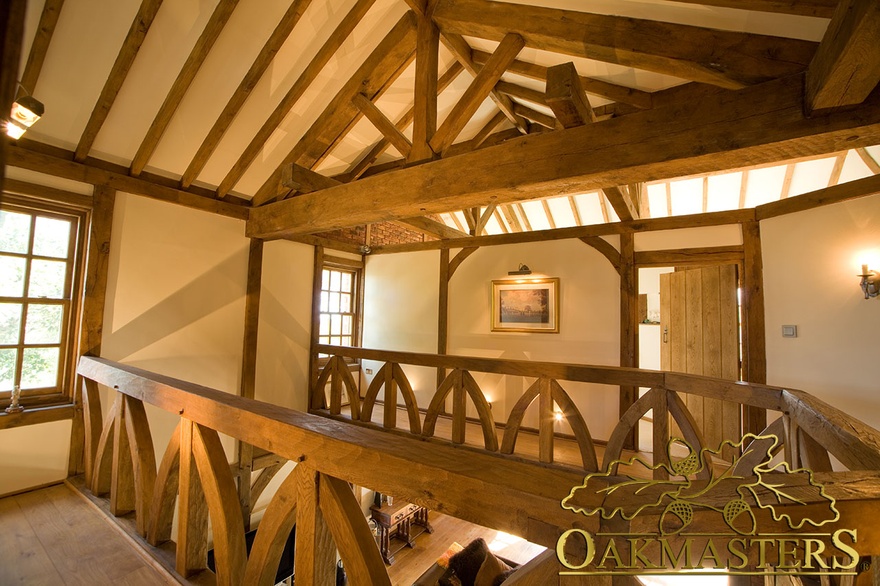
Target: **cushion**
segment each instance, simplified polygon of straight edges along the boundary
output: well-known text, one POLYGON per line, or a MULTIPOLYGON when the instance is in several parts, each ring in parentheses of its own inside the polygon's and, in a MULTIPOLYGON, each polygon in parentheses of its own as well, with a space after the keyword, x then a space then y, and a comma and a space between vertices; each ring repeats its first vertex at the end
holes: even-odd
MULTIPOLYGON (((444 584, 456 584, 453 578, 457 578, 461 586, 496 586, 502 583, 507 576, 512 572, 513 568, 490 552, 486 543, 482 538, 477 538, 460 552, 452 556, 449 561, 449 567, 455 576, 445 576, 448 581, 444 584)), ((444 585, 443 580, 439 584, 444 585)))
POLYGON ((449 561, 449 566, 458 578, 463 586, 474 586, 476 577, 489 551, 485 540, 481 538, 477 538, 470 543, 460 552, 451 557, 449 561))
POLYGON ((474 586, 495 586, 503 581, 506 576, 506 572, 512 568, 495 556, 489 551, 475 578, 474 586), (499 576, 502 579, 498 580, 499 576))

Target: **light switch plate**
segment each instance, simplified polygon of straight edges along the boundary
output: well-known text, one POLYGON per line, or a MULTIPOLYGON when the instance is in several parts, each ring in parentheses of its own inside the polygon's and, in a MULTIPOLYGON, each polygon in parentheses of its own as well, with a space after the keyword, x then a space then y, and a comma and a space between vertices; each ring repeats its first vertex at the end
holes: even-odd
POLYGON ((786 338, 797 338, 797 325, 782 325, 782 336, 786 338))

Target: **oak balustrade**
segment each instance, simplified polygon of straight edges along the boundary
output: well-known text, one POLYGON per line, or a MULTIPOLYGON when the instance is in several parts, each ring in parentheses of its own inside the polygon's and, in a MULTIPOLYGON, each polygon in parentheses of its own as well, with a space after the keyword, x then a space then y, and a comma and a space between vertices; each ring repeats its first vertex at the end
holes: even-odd
MULTIPOLYGON (((668 412, 688 439, 699 444, 700 431, 690 421, 682 393, 710 396, 783 413, 767 430, 781 438, 789 462, 813 467, 828 494, 834 495, 847 526, 870 531, 871 512, 880 507, 880 433, 803 392, 714 380, 696 376, 605 367, 382 352, 372 350, 320 347, 319 351, 354 358, 386 360, 384 371, 362 402, 355 388, 349 390, 352 416, 341 415, 341 396, 326 398, 324 386, 337 395, 355 382, 341 360, 332 357, 313 390, 312 408, 323 416, 290 410, 98 358, 82 357, 77 371, 84 379, 86 485, 97 494, 108 494, 113 515, 135 514, 137 531, 156 547, 175 538, 176 570, 182 575, 203 571, 211 521, 218 584, 272 584, 286 538, 297 524, 295 556, 297 583, 328 583, 335 571, 335 553, 338 549, 352 584, 390 584, 387 571, 350 484, 372 488, 420 506, 515 535, 552 548, 563 531, 575 527, 598 531, 599 520, 562 510, 559 502, 583 480, 583 472, 552 463, 552 431, 542 433, 541 463, 515 457, 511 450, 525 407, 535 401, 545 413, 555 401, 570 422, 582 417, 565 389, 566 381, 597 382, 610 385, 648 386, 650 390, 623 417, 607 441, 604 467, 620 456, 624 436, 652 408, 656 420, 668 412), (453 415, 463 426, 465 402, 483 396, 471 372, 490 372, 536 379, 514 408, 499 442, 491 411, 477 409, 484 435, 481 449, 463 449, 460 429, 445 443, 434 438, 429 416, 439 417, 440 396, 453 396, 453 415), (265 471, 279 468, 281 458, 298 463, 270 500, 248 555, 234 472, 220 442, 221 433, 255 446, 265 471), (380 388, 400 388, 411 428, 390 433, 369 422, 380 388), (449 368, 450 372, 432 400, 423 421, 402 364, 449 368), (181 416, 180 422, 157 466, 144 404, 181 416), (99 384, 112 390, 114 402, 105 419, 101 415, 99 384), (830 472, 830 453, 852 471, 830 472), (176 536, 171 529, 176 500, 178 524, 176 536)), ((575 432, 586 470, 599 470, 587 425, 575 432)), ((541 557, 518 572, 520 583, 536 583, 525 576, 552 574, 552 559, 541 557)), ((655 426, 655 442, 669 436, 669 426, 655 426)), ((880 554, 880 542, 867 540, 864 552, 880 554)))
MULTIPOLYGON (((554 424, 558 416, 568 423, 580 453, 583 471, 606 470, 622 457, 626 437, 650 411, 653 424, 653 460, 655 464, 669 460, 666 452, 671 420, 685 440, 697 450, 719 446, 707 446, 685 400, 687 394, 733 402, 743 407, 774 412, 780 417, 763 433, 775 433, 787 461, 792 465, 810 464, 814 472, 831 472, 830 454, 851 470, 880 470, 880 433, 806 393, 764 385, 721 380, 689 374, 601 366, 425 354, 322 345, 315 350, 329 357, 311 390, 311 412, 426 439, 447 441, 455 445, 465 445, 464 429, 467 419, 466 403, 469 398, 475 408, 485 450, 513 457, 526 410, 536 403, 539 426, 538 462, 554 464, 554 424), (589 401, 589 391, 575 395, 564 389, 567 383, 590 383, 615 387, 640 387, 650 389, 624 413, 606 441, 602 466, 597 461, 594 439, 574 398, 589 401), (511 409, 499 432, 495 417, 474 373, 501 375, 534 379, 511 409), (431 367, 450 371, 434 392, 428 404, 420 406, 404 366, 431 367), (362 396, 346 362, 354 359, 383 362, 362 396), (438 438, 435 426, 451 394, 452 437, 438 438), (384 403, 380 423, 374 423, 374 412, 379 393, 384 390, 384 403), (403 429, 397 425, 397 407, 406 409, 409 426, 403 429), (349 399, 349 414, 342 414, 342 388, 349 399), (403 399, 402 405, 398 405, 398 391, 403 399)), ((736 444, 743 437, 723 438, 736 444)))

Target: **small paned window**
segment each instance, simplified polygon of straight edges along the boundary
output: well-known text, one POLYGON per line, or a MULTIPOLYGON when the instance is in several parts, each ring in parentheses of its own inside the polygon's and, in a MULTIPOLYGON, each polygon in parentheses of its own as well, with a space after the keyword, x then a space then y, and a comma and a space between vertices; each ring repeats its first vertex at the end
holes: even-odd
POLYGON ((357 290, 358 272, 339 268, 330 268, 325 266, 322 271, 322 278, 319 303, 319 344, 346 346, 352 346, 357 344, 358 309, 357 290))
POLYGON ((56 210, 38 209, 4 203, 0 213, 0 398, 7 402, 14 387, 20 388, 23 399, 40 397, 44 403, 70 396, 70 381, 73 369, 72 359, 76 310, 75 293, 79 277, 77 269, 81 245, 80 234, 83 217, 76 213, 66 214, 56 210))

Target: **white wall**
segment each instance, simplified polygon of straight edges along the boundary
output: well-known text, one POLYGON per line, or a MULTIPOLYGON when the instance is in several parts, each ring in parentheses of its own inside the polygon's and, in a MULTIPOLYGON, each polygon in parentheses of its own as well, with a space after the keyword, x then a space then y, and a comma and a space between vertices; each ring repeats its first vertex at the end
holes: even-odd
POLYGON ((71 427, 71 420, 66 420, 49 423, 0 430, 0 490, 0 496, 22 491, 39 486, 62 481, 67 477, 71 427))
MULTIPOLYGON (((608 261, 597 251, 577 240, 487 247, 479 249, 462 263, 450 281, 448 353, 469 356, 614 365, 619 364, 619 277, 608 261), (497 333, 489 330, 491 280, 503 278, 521 263, 529 265, 536 275, 560 277, 560 333, 497 333)), ((436 354, 439 252, 369 256, 366 272, 364 347, 436 354)), ((614 423, 602 413, 617 412, 617 390, 610 387, 569 383, 566 388, 594 419, 587 422, 598 438, 607 435, 614 423)), ((492 403, 496 418, 502 420, 525 389, 523 378, 473 374, 492 403)), ((422 369, 413 380, 420 406, 426 407, 437 385, 434 369, 422 369)), ((526 417, 526 425, 537 424, 526 417)))
MULTIPOLYGON (((461 265, 450 283, 449 304, 449 353, 453 354, 524 360, 566 362, 615 366, 619 364, 619 276, 606 258, 593 248, 577 240, 563 240, 539 243, 480 248, 461 265), (528 265, 536 276, 560 277, 559 307, 560 333, 490 332, 491 296, 491 280, 508 279, 508 271, 516 269, 522 263, 528 265)), ((594 437, 607 438, 614 423, 606 414, 617 411, 618 391, 616 387, 563 382, 563 386, 579 406, 594 437)), ((485 393, 494 400, 495 417, 504 419, 531 382, 519 377, 474 374, 485 393)), ((524 419, 524 425, 537 427, 537 410, 534 404, 524 419)), ((558 431, 569 431, 562 424, 558 431)))
MULTIPOLYGON (((417 252, 386 255, 368 256, 366 260, 365 275, 363 347, 367 348, 437 354, 440 252, 436 251, 417 252)), ((403 367, 420 404, 426 407, 436 385, 436 372, 434 368, 403 367)), ((379 364, 373 361, 364 361, 363 368, 372 370, 372 374, 364 374, 367 385, 373 380, 379 364)), ((384 399, 384 392, 378 396, 384 399)))
POLYGON ((873 270, 880 270, 880 204, 880 196, 876 195, 767 220, 761 222, 766 310, 768 381, 772 385, 788 386, 809 392, 876 428, 880 428, 880 311, 880 298, 865 300, 859 286, 860 252, 874 250, 873 270), (798 325, 798 338, 781 338, 781 326, 798 325))
MULTIPOLYGON (((103 357, 231 393, 238 393, 242 355, 248 248, 242 221, 128 194, 118 192, 114 211, 102 347, 103 357)), ((148 406, 147 410, 158 459, 180 417, 148 406)), ((232 443, 227 437, 223 444, 231 454, 232 443)))
POLYGON ((264 243, 261 299, 257 349, 256 399, 300 410, 306 410, 311 321, 312 276, 314 268, 314 246, 284 241, 272 241, 264 243))

